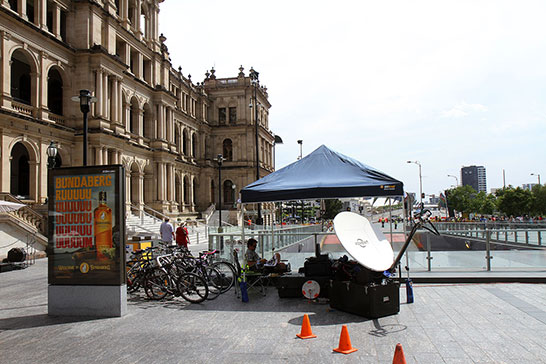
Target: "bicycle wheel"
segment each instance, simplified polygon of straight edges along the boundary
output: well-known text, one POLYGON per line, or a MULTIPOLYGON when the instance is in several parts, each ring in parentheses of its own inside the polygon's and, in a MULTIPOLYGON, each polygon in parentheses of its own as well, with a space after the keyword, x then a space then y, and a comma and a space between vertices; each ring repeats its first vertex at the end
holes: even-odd
POLYGON ((192 273, 183 273, 178 280, 177 285, 178 291, 183 298, 187 301, 193 303, 199 303, 204 301, 208 297, 209 291, 206 281, 202 277, 192 273))
POLYGON ((138 272, 135 270, 130 269, 127 273, 127 292, 130 293, 137 291, 140 287, 138 277, 138 272))
POLYGON ((222 292, 222 275, 217 269, 210 267, 205 267, 201 275, 205 279, 208 286, 209 293, 207 299, 212 300, 218 297, 222 292))
POLYGON ((222 261, 211 264, 213 265, 210 266, 216 269, 221 273, 221 279, 220 284, 222 288, 222 293, 223 293, 229 290, 234 286, 236 279, 236 271, 232 264, 225 262, 222 261))
POLYGON ((151 299, 156 300, 160 300, 166 297, 169 291, 169 284, 170 279, 164 271, 160 270, 154 270, 148 274, 144 281, 144 287, 146 295, 151 299))

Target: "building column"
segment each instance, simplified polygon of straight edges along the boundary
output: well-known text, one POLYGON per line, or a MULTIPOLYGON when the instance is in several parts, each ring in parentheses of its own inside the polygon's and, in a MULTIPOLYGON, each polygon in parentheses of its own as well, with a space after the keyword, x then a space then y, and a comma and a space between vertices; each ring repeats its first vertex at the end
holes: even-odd
POLYGON ((157 162, 157 184, 158 188, 157 199, 160 201, 164 201, 165 199, 166 186, 165 181, 166 174, 165 173, 165 163, 161 162, 157 162))
POLYGON ((144 117, 143 119, 144 114, 144 110, 140 108, 140 105, 138 109, 137 124, 137 132, 138 136, 143 136, 143 131, 144 121, 143 123, 144 117))
POLYGON ((107 72, 103 72, 102 79, 102 114, 103 118, 108 119, 109 119, 108 96, 109 98, 109 76, 107 72))
POLYGON ((125 123, 124 127, 127 132, 130 132, 130 124, 129 126, 130 120, 130 114, 131 112, 130 103, 125 103, 125 108, 124 106, 123 110, 125 117, 125 123))
POLYGON ((56 38, 61 39, 60 29, 61 23, 61 11, 60 7, 57 3, 53 3, 53 27, 52 31, 56 38))
POLYGON ((122 25, 127 29, 129 28, 128 21, 128 20, 129 0, 120 0, 120 5, 121 9, 120 13, 121 15, 122 25))
POLYGON ((119 97, 118 93, 119 81, 118 77, 113 77, 112 98, 112 103, 111 107, 112 111, 112 120, 110 120, 114 123, 119 123, 119 97))
POLYGON ((136 0, 136 4, 135 2, 136 7, 135 11, 136 11, 135 21, 135 25, 134 26, 137 34, 137 38, 140 39, 142 39, 141 25, 141 8, 142 4, 141 0, 136 0))
POLYGON ((125 174, 126 184, 125 182, 126 188, 126 204, 127 208, 126 209, 127 213, 132 213, 131 204, 131 173, 130 168, 125 169, 125 174))
POLYGON ((189 193, 190 197, 189 199, 190 211, 193 212, 195 211, 195 204, 194 187, 195 179, 193 176, 189 176, 191 177, 190 180, 189 193))
POLYGON ((101 69, 97 69, 95 74, 96 78, 95 83, 95 96, 97 100, 94 104, 95 108, 95 111, 94 116, 96 117, 100 117, 103 115, 102 112, 103 109, 102 104, 103 101, 102 96, 103 95, 102 91, 103 85, 102 86, 103 79, 102 75, 103 71, 101 69))
MULTIPOLYGON (((40 88, 41 80, 41 72, 36 72, 34 73, 30 73, 31 83, 31 105, 33 108, 32 116, 37 117, 36 110, 39 110, 41 105, 41 93, 40 95, 41 87, 40 88)), ((37 66, 41 68, 40 66, 42 62, 37 66)))
POLYGON ((173 197, 174 187, 174 179, 173 166, 170 162, 166 165, 166 169, 167 175, 166 173, 167 179, 167 194, 166 198, 168 201, 171 205, 174 199, 173 197))
POLYGON ((37 19, 37 26, 43 30, 48 32, 47 25, 47 0, 36 0, 35 3, 35 11, 37 19))
POLYGON ((33 201, 39 202, 39 164, 35 161, 28 161, 29 167, 29 193, 31 200, 35 200, 33 201))
POLYGON ((172 143, 174 139, 173 132, 172 118, 172 114, 173 114, 171 109, 167 107, 165 111, 166 131, 166 140, 170 143, 172 143))
POLYGON ((158 139, 165 139, 164 125, 165 123, 165 108, 163 104, 159 104, 158 106, 157 125, 157 132, 156 134, 158 139))
MULTIPOLYGON (((27 14, 27 8, 26 6, 27 0, 17 0, 18 6, 18 12, 19 16, 26 20, 29 20, 30 22, 34 22, 34 19, 28 19, 27 14)), ((8 6, 9 8, 9 3, 8 6)))
POLYGON ((104 148, 102 151, 103 156, 102 154, 103 165, 108 165, 110 163, 109 160, 108 156, 109 156, 108 148, 104 148))
POLYGON ((133 172, 132 175, 132 179, 136 178, 136 182, 132 187, 136 189, 136 191, 132 191, 132 192, 136 192, 136 201, 134 201, 139 210, 142 210, 143 200, 144 173, 143 175, 143 173, 139 171, 140 172, 133 172))
POLYGON ((95 146, 95 165, 103 165, 103 155, 101 147, 97 146, 96 148, 95 146))

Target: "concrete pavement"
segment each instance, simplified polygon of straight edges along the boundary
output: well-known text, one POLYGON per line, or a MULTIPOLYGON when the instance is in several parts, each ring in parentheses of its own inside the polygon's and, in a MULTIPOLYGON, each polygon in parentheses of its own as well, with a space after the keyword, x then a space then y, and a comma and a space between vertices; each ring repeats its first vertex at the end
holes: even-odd
MULTIPOLYGON (((546 284, 480 284, 414 285, 415 304, 402 304, 398 315, 372 320, 330 309, 326 302, 310 303, 303 299, 279 299, 275 288, 269 287, 267 297, 251 294, 249 303, 243 304, 231 291, 214 300, 199 304, 190 304, 178 299, 162 302, 149 301, 142 295, 130 296, 127 315, 120 318, 99 319, 70 317, 51 317, 47 315, 47 259, 42 259, 29 269, 0 273, 0 363, 11 363, 266 363, 391 363, 396 344, 401 342, 408 363, 546 363, 546 284), (332 349, 338 346, 342 324, 347 324, 353 347, 359 351, 348 355, 333 353, 332 349), (308 314, 316 339, 302 340, 296 338, 304 314, 308 314)), ((400 300, 405 301, 405 291, 402 287, 400 300)))

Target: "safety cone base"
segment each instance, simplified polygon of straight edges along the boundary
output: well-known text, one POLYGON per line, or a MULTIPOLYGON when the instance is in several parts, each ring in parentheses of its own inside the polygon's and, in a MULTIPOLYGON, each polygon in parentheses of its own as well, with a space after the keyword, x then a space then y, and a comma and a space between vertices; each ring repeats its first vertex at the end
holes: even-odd
POLYGON ((296 334, 296 336, 302 339, 305 339, 316 338, 317 336, 313 334, 306 335, 300 334, 296 334))
POLYGON ((315 338, 318 337, 312 333, 312 331, 309 318, 307 314, 305 314, 303 319, 301 331, 298 335, 297 333, 296 336, 302 339, 306 339, 315 338))
POLYGON ((358 350, 357 349, 353 347, 352 347, 347 327, 348 326, 344 325, 343 324, 339 343, 339 346, 332 351, 345 354, 349 354, 354 352, 358 350))
POLYGON ((355 352, 359 349, 353 348, 352 348, 344 350, 340 348, 336 348, 332 350, 335 352, 346 354, 349 354, 353 352, 355 352))

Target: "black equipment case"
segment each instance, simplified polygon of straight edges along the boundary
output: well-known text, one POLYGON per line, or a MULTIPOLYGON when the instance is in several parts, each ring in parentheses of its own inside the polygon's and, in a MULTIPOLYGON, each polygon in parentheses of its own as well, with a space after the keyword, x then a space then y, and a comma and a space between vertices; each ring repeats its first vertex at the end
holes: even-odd
POLYGON ((368 318, 378 318, 391 315, 398 313, 400 308, 399 293, 400 283, 390 280, 383 284, 359 284, 348 281, 340 281, 332 280, 330 283, 330 307, 368 318))
POLYGON ((326 298, 328 297, 328 293, 330 286, 330 277, 307 277, 301 274, 287 274, 276 278, 276 286, 278 290, 278 294, 280 298, 300 298, 304 297, 302 291, 302 287, 304 283, 310 280, 316 281, 320 286, 320 290, 319 297, 326 298))
POLYGON ((325 255, 320 255, 312 257, 307 258, 304 264, 304 272, 306 277, 331 277, 332 273, 332 263, 329 258, 327 254, 323 254, 325 255))

